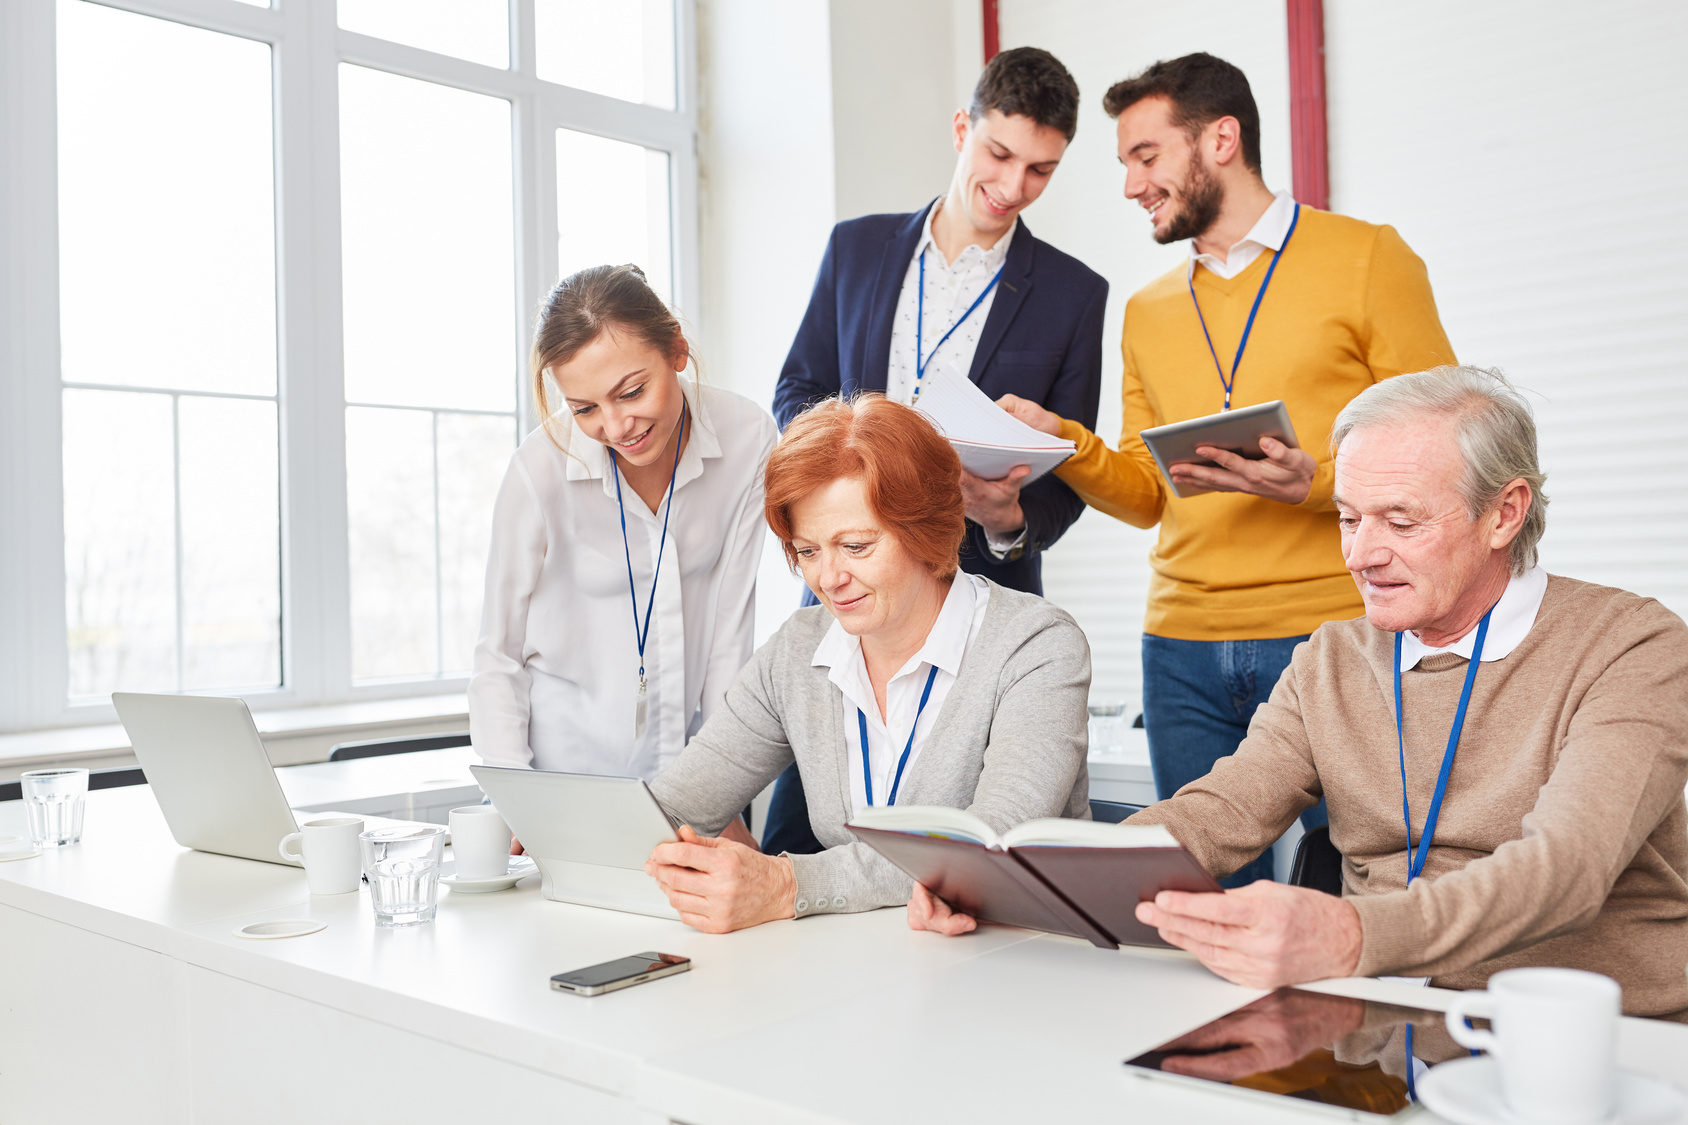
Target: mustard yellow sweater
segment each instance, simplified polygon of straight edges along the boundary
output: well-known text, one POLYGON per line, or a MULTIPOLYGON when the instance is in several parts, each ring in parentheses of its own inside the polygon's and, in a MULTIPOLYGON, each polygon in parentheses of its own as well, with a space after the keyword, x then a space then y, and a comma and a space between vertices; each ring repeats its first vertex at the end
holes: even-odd
MULTIPOLYGON (((1078 423, 1064 420, 1061 432, 1078 450, 1057 472, 1089 505, 1138 527, 1161 526, 1150 560, 1153 571, 1145 629, 1150 634, 1188 640, 1262 639, 1310 633, 1325 621, 1359 616, 1363 605, 1341 558, 1328 439, 1337 413, 1364 388, 1384 378, 1457 362, 1437 314, 1425 266, 1392 228, 1305 208, 1259 310, 1234 386, 1232 408, 1283 399, 1300 444, 1319 461, 1308 499, 1295 506, 1241 494, 1211 493, 1183 499, 1173 495, 1139 436, 1140 430, 1218 412, 1224 396, 1181 265, 1129 298, 1124 319, 1123 430, 1117 452, 1078 423)), ((1217 353, 1228 372, 1253 301, 1274 255, 1269 250, 1229 281, 1197 266, 1193 283, 1217 353)))

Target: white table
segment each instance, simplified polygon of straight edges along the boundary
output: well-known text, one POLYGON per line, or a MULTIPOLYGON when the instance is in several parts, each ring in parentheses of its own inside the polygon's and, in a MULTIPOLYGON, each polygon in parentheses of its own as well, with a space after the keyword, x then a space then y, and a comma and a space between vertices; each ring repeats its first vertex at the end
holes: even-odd
POLYGON ((367 815, 444 824, 451 808, 480 803, 484 796, 468 767, 480 760, 471 747, 452 748, 284 767, 275 771, 291 807, 304 811, 343 811, 367 815))
MULTIPOLYGON (((958 940, 907 931, 899 910, 781 922, 726 936, 703 935, 670 921, 545 902, 531 877, 511 892, 480 896, 443 892, 435 924, 377 931, 365 893, 311 898, 301 870, 182 850, 171 839, 147 787, 91 793, 83 844, 0 867, 0 1117, 9 1122, 124 1122, 610 1121, 716 1123, 1088 1120, 1236 1121, 1244 1112, 1235 1100, 1129 1078, 1118 1063, 1259 994, 1222 982, 1179 953, 1097 950, 1077 941, 995 926, 958 940), (693 972, 600 998, 552 992, 550 974, 651 948, 692 956, 693 972), (328 928, 307 937, 255 943, 232 936, 240 925, 278 918, 320 918, 328 928)), ((1688 1060, 1688 1028, 1624 1020, 1623 1065, 1665 1076, 1688 1060)), ((1372 981, 1332 982, 1329 989, 1439 1008, 1449 995, 1372 981)), ((1247 1111, 1250 1120, 1311 1120, 1288 1105, 1247 1111)), ((0 804, 0 834, 21 829, 21 803, 0 804)))

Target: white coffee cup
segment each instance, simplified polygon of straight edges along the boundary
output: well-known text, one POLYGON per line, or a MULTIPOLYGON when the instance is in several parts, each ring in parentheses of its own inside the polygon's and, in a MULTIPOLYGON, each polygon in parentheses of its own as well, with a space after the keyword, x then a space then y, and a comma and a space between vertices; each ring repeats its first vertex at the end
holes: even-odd
POLYGON ((449 814, 449 826, 455 863, 455 878, 462 880, 475 880, 495 878, 507 874, 512 838, 511 831, 502 817, 492 805, 472 805, 452 809, 449 814))
POLYGON ((1486 1050, 1498 1061, 1504 1100, 1518 1118, 1547 1125, 1584 1125, 1610 1117, 1615 1105, 1616 1044, 1622 992, 1616 981, 1597 973, 1561 968, 1521 968, 1499 972, 1490 978, 1487 991, 1466 992, 1456 998, 1445 1013, 1449 1035, 1466 1048, 1486 1050), (1464 1020, 1469 1016, 1488 1016, 1493 1031, 1468 1028, 1464 1020))
POLYGON ((357 891, 362 877, 362 867, 358 838, 364 827, 362 818, 332 817, 305 822, 299 832, 292 833, 282 839, 278 850, 284 860, 301 860, 305 868, 310 893, 314 895, 344 894, 357 891), (294 841, 299 841, 299 851, 289 850, 294 841))

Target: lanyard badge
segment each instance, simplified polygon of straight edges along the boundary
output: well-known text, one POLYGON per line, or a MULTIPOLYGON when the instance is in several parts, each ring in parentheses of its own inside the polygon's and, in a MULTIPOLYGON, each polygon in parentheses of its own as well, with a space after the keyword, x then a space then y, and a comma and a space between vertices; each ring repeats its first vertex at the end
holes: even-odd
POLYGON ((1291 223, 1279 248, 1275 253, 1253 303, 1232 364, 1229 379, 1220 362, 1195 293, 1193 282, 1193 265, 1187 280, 1192 300, 1224 392, 1223 411, 1231 410, 1231 399, 1237 371, 1247 345, 1261 303, 1298 223, 1301 206, 1298 202, 1295 207, 1291 223))
MULTIPOLYGON (((1402 635, 1397 632, 1394 639, 1394 690, 1403 808, 1407 845, 1407 886, 1423 871, 1435 831, 1465 719, 1493 610, 1492 606, 1481 619, 1465 679, 1424 826, 1416 852, 1413 847, 1411 818, 1408 798, 1404 748, 1404 712, 1401 683, 1402 635)), ((1409 1094, 1416 1102, 1417 1098, 1413 1074, 1413 1028, 1408 1024, 1405 1035, 1409 1094)))
POLYGON ((684 404, 676 438, 676 452, 666 499, 662 529, 647 609, 642 626, 637 607, 637 597, 632 571, 621 485, 621 475, 613 447, 610 452, 627 567, 634 625, 634 631, 639 662, 634 724, 634 738, 636 742, 643 737, 647 725, 648 709, 647 677, 644 659, 646 644, 654 610, 654 602, 669 519, 671 515, 678 463, 683 446, 687 412, 684 404))
MULTIPOLYGON (((934 664, 930 671, 921 696, 914 721, 911 725, 909 737, 898 763, 888 799, 887 805, 894 805, 902 776, 910 755, 918 723, 930 696, 938 669, 934 664)), ((864 712, 858 707, 859 742, 862 761, 866 806, 873 806, 873 786, 868 744, 868 729, 864 712)))
POLYGON ((1006 263, 997 270, 985 287, 957 321, 946 331, 932 350, 922 360, 923 334, 924 279, 925 249, 923 247, 918 258, 917 323, 915 344, 916 356, 915 383, 910 402, 917 402, 922 389, 924 372, 940 348, 983 302, 999 281, 1006 263))

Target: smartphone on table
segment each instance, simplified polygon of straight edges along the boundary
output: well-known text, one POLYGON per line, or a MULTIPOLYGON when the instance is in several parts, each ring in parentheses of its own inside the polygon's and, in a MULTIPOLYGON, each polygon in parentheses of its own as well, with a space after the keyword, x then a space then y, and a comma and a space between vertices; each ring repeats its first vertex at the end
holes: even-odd
POLYGON ((686 957, 652 951, 642 953, 555 975, 550 978, 552 988, 588 996, 602 994, 689 970, 692 962, 686 957))

